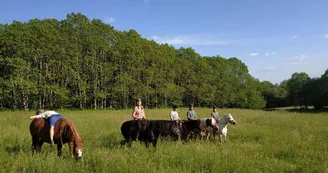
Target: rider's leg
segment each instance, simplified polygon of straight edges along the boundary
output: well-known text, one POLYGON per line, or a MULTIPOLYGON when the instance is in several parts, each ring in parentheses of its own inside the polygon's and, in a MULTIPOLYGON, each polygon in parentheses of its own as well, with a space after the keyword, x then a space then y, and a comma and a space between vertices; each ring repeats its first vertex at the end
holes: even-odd
POLYGON ((139 141, 139 134, 141 130, 141 120, 137 120, 136 124, 137 122, 137 130, 136 137, 136 141, 139 141))
POLYGON ((50 142, 52 147, 54 144, 54 139, 53 141, 54 133, 54 126, 50 126, 50 142))

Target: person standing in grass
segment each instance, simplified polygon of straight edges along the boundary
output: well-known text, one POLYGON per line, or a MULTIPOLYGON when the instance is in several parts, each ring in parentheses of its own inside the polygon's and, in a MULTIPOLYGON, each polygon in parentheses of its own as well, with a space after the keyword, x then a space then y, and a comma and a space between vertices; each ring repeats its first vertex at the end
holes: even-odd
POLYGON ((170 112, 170 117, 171 121, 180 120, 177 110, 177 106, 175 104, 172 108, 174 109, 170 112))
POLYGON ((187 119, 190 120, 197 120, 196 113, 195 113, 193 104, 190 104, 189 106, 189 110, 187 112, 187 119))
POLYGON ((146 120, 145 112, 144 111, 144 106, 143 108, 141 99, 137 99, 136 105, 133 111, 132 116, 134 120, 137 120, 137 129, 136 140, 138 141, 140 130, 141 132, 141 122, 142 120, 146 120))
POLYGON ((54 127, 56 123, 56 121, 62 118, 64 118, 63 116, 58 113, 54 111, 44 111, 43 109, 39 109, 36 113, 36 115, 32 116, 30 116, 31 121, 32 120, 36 118, 43 118, 47 120, 48 120, 50 127, 50 140, 51 148, 54 144, 54 139, 53 141, 54 133, 54 127))

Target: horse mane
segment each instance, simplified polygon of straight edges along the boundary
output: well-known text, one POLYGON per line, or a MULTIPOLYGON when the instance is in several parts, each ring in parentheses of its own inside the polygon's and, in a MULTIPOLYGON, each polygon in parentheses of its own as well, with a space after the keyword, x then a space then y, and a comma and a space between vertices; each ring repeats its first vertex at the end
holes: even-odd
POLYGON ((73 121, 71 121, 67 119, 63 119, 63 120, 60 126, 60 136, 62 137, 64 133, 69 137, 71 137, 73 140, 80 141, 81 139, 76 127, 72 122, 73 121))

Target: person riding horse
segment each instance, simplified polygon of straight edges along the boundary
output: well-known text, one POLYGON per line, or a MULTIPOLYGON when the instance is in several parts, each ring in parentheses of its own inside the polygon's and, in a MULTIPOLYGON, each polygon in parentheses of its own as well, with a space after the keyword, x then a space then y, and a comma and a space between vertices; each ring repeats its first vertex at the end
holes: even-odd
POLYGON ((36 115, 32 116, 30 116, 31 121, 32 120, 36 118, 43 118, 47 120, 48 120, 50 127, 50 138, 51 144, 50 142, 51 148, 54 144, 54 139, 53 141, 54 133, 54 127, 56 123, 56 121, 62 118, 64 118, 63 116, 58 113, 54 111, 44 111, 43 109, 39 109, 36 113, 36 115))
POLYGON ((137 100, 136 105, 133 111, 132 115, 133 119, 137 121, 136 124, 137 122, 137 130, 138 128, 136 135, 136 140, 138 141, 140 130, 141 132, 141 125, 142 127, 141 122, 144 120, 146 120, 145 112, 144 111, 144 107, 142 106, 142 102, 140 98, 138 99, 137 100))

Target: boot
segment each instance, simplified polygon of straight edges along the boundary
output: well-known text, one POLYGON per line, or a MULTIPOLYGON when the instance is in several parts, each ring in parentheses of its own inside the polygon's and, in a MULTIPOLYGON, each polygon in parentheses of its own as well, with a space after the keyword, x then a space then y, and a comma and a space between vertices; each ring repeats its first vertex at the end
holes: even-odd
POLYGON ((54 140, 51 140, 50 145, 52 148, 54 144, 54 140))
POLYGON ((136 142, 139 142, 139 138, 138 140, 139 136, 139 133, 137 133, 136 136, 136 142))

